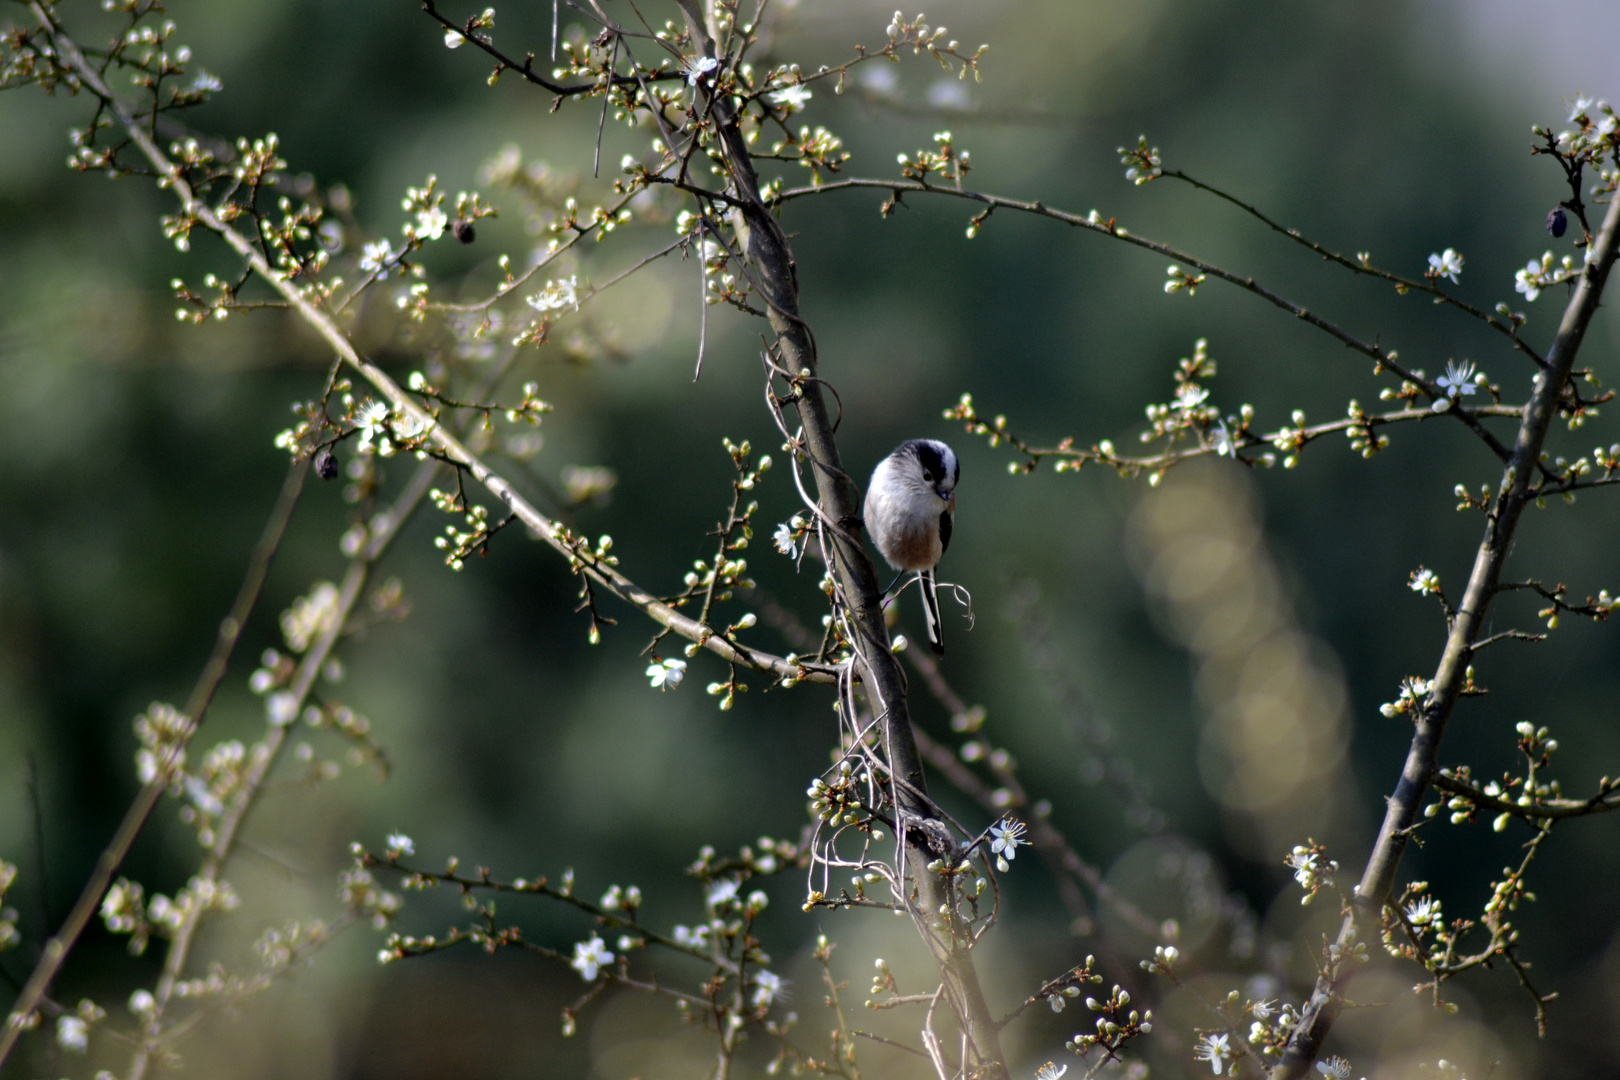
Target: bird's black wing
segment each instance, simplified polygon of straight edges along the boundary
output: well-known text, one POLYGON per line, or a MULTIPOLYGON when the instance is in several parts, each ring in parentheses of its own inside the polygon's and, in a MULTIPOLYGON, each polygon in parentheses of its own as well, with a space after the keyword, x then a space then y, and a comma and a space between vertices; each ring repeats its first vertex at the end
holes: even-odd
POLYGON ((941 513, 939 525, 939 531, 941 543, 941 555, 948 549, 953 527, 953 515, 948 510, 941 513))

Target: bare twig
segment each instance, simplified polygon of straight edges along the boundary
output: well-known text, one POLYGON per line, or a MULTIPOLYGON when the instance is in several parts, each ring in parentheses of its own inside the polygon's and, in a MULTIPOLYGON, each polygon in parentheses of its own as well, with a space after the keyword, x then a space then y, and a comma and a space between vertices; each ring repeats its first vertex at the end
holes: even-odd
MULTIPOLYGON (((169 774, 161 770, 137 795, 98 861, 65 922, 46 943, 41 957, 15 1002, 0 1037, 0 1064, 8 1057, 22 1031, 25 1020, 39 1005, 60 968, 96 912, 107 889, 140 832, 170 784, 169 774)), ((191 719, 193 733, 200 727, 247 620, 255 606, 264 581, 301 492, 308 469, 307 461, 291 465, 269 518, 249 560, 248 568, 231 609, 220 625, 215 645, 185 706, 184 714, 191 719)))

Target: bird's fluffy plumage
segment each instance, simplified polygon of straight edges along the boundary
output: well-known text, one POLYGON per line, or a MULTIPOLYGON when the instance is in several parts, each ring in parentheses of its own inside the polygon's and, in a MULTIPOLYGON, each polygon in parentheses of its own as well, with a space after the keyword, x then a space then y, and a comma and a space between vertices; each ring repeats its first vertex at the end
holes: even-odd
POLYGON ((955 453, 945 444, 935 440, 909 440, 876 465, 870 482, 862 515, 867 529, 882 556, 896 570, 917 572, 921 581, 930 645, 937 654, 943 651, 933 571, 950 542, 955 508, 955 488, 961 471, 955 453))

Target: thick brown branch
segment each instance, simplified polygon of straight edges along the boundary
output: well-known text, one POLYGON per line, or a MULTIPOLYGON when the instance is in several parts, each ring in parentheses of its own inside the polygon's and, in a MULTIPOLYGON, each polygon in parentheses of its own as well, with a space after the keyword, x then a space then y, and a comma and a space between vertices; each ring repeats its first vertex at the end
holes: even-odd
MULTIPOLYGON (((811 461, 822 520, 840 527, 827 530, 836 576, 855 637, 854 646, 872 711, 881 724, 885 754, 894 783, 898 817, 914 820, 935 817, 909 715, 906 680, 898 658, 891 651, 876 571, 857 538, 841 526, 860 517, 858 490, 843 466, 817 371, 815 340, 799 310, 799 293, 793 257, 786 237, 762 199, 749 148, 730 103, 715 101, 715 121, 734 196, 743 204, 730 215, 751 279, 765 301, 783 368, 801 381, 795 400, 805 453, 811 461)), ((980 986, 967 943, 950 923, 940 924, 938 912, 950 901, 939 875, 925 868, 937 857, 911 830, 901 829, 898 838, 904 845, 919 895, 913 913, 941 969, 944 991, 968 1041, 967 1051, 984 1080, 1004 1080, 1008 1075, 995 1024, 980 986)), ((678 0, 700 56, 717 57, 717 43, 698 0, 678 0)))

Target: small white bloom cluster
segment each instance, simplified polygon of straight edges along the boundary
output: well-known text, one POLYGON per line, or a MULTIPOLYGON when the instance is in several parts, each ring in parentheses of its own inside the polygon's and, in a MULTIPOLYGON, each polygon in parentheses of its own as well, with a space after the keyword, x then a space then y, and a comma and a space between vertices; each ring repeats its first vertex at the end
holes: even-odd
POLYGON ((1324 849, 1313 841, 1308 841, 1306 845, 1296 845, 1284 862, 1293 870, 1295 879, 1306 892, 1301 901, 1302 905, 1309 904, 1321 889, 1333 887, 1339 864, 1335 861, 1327 858, 1324 849))
POLYGON ((632 885, 627 888, 614 884, 604 893, 598 904, 606 910, 612 911, 625 910, 633 912, 640 908, 644 897, 638 886, 632 885))
MULTIPOLYGON (((495 18, 495 8, 486 8, 483 12, 470 21, 470 30, 474 40, 485 42, 490 40, 488 36, 476 31, 492 29, 495 18)), ((446 29, 444 36, 444 43, 447 49, 457 49, 467 42, 468 36, 460 29, 446 29)))
POLYGON ((774 973, 764 970, 750 972, 754 988, 749 1000, 755 1009, 766 1009, 783 994, 784 981, 774 973))
POLYGON ((337 619, 340 593, 336 585, 327 581, 317 581, 307 596, 298 598, 280 617, 281 628, 289 648, 297 655, 306 652, 318 637, 331 629, 337 619))
POLYGON ((710 927, 704 926, 689 928, 683 925, 676 925, 673 930, 673 938, 679 946, 695 949, 706 949, 709 943, 710 927))
POLYGON ((1122 147, 1118 148, 1121 163, 1128 166, 1124 176, 1138 186, 1148 183, 1162 175, 1162 161, 1157 147, 1149 148, 1145 135, 1139 137, 1138 145, 1133 148, 1122 147))
POLYGON ((577 308, 579 303, 577 274, 564 279, 549 280, 539 293, 527 298, 527 303, 539 312, 577 308))
POLYGON ((58 1018, 56 1029, 56 1039, 59 1046, 69 1052, 82 1054, 87 1052, 89 1027, 84 1019, 76 1015, 64 1015, 58 1018))
POLYGON ((1153 974, 1170 975, 1173 971, 1180 955, 1179 950, 1174 946, 1156 946, 1154 950, 1154 957, 1150 960, 1144 960, 1140 962, 1140 968, 1153 974))
POLYGON ((1403 714, 1416 716, 1421 712, 1423 702, 1432 688, 1432 681, 1414 676, 1403 680, 1397 700, 1380 705, 1379 710, 1382 715, 1390 719, 1403 714))
POLYGON ((1534 302, 1542 291, 1556 285, 1571 281, 1577 277, 1591 257, 1593 249, 1589 246, 1585 250, 1585 261, 1578 267, 1571 256, 1566 256, 1555 266, 1552 251, 1546 251, 1540 260, 1532 259, 1515 274, 1515 290, 1525 295, 1528 301, 1534 302))
POLYGON ((136 772, 142 784, 150 783, 161 774, 168 776, 177 784, 186 760, 185 744, 196 727, 191 719, 172 706, 162 702, 153 702, 146 712, 136 717, 133 725, 140 747, 136 753, 136 772))
POLYGON ((782 107, 788 115, 802 110, 813 95, 810 89, 801 84, 792 84, 780 90, 766 94, 766 100, 772 104, 782 107))
POLYGON ((364 243, 362 257, 359 263, 359 270, 375 276, 376 280, 386 280, 400 255, 393 250, 390 242, 385 238, 373 243, 364 243))

